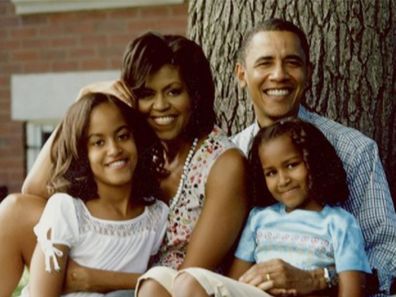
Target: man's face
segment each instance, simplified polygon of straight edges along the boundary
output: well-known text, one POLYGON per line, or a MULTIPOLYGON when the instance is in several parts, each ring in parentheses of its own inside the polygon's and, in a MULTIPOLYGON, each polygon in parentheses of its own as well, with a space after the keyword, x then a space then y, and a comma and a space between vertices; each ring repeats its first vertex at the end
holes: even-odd
POLYGON ((308 80, 310 79, 311 69, 305 55, 298 36, 292 32, 284 31, 262 31, 255 34, 246 48, 244 64, 237 63, 237 76, 241 86, 247 88, 249 94, 252 99, 257 120, 262 127, 270 125, 275 120, 289 116, 297 115, 299 105, 304 95, 308 80))

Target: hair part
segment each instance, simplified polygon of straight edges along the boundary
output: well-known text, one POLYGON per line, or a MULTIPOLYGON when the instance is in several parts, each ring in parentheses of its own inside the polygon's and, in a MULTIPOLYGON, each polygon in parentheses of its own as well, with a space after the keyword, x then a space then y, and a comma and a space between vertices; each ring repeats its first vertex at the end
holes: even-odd
POLYGON ((191 100, 192 112, 190 120, 186 128, 185 137, 192 139, 207 134, 212 130, 216 120, 214 109, 214 95, 215 89, 210 65, 201 47, 193 41, 179 35, 163 35, 159 33, 152 32, 148 32, 137 38, 128 45, 125 51, 123 59, 121 74, 122 79, 130 89, 136 100, 138 100, 148 78, 166 65, 172 65, 178 68, 180 76, 186 87, 191 100))
POLYGON ((262 145, 280 136, 287 135, 291 138, 292 142, 301 153, 304 162, 308 170, 308 187, 310 197, 322 205, 336 205, 347 200, 349 193, 346 174, 341 160, 338 156, 335 149, 319 129, 310 123, 306 122, 294 117, 290 117, 276 122, 270 126, 260 129, 259 133, 255 136, 249 156, 253 179, 253 199, 255 204, 259 206, 268 206, 277 202, 270 193, 266 184, 261 162, 259 156, 259 150, 262 145))
POLYGON ((133 177, 132 184, 132 195, 133 199, 140 200, 146 203, 152 203, 151 197, 159 195, 159 185, 155 173, 155 167, 149 154, 150 148, 155 145, 158 141, 155 135, 138 113, 123 102, 115 97, 111 95, 99 93, 92 93, 86 95, 81 98, 70 107, 56 132, 55 137, 51 150, 51 158, 52 164, 51 173, 51 177, 48 183, 48 189, 51 194, 58 192, 66 192, 72 196, 85 200, 93 199, 98 197, 97 188, 94 176, 89 163, 87 146, 90 117, 93 110, 99 105, 103 103, 107 103, 114 104, 120 111, 130 130, 134 137, 138 154, 138 160, 133 177))
POLYGON ((291 22, 282 19, 274 18, 260 23, 253 28, 245 34, 241 45, 237 55, 238 60, 241 64, 245 63, 246 56, 248 48, 253 38, 257 33, 269 31, 282 31, 291 32, 295 34, 299 38, 301 46, 305 55, 307 65, 310 64, 309 44, 306 36, 304 32, 298 27, 291 22))

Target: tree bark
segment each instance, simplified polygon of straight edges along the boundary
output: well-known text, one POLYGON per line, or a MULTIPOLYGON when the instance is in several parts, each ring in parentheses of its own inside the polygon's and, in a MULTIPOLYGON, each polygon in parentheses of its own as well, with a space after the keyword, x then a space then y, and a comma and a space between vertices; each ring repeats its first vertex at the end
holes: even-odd
POLYGON ((244 92, 238 88, 234 73, 237 51, 244 33, 262 20, 274 17, 280 17, 291 21, 303 29, 307 35, 310 46, 311 59, 314 69, 311 87, 307 94, 305 104, 320 114, 359 130, 377 142, 394 199, 396 195, 396 123, 395 82, 396 49, 395 44, 396 27, 393 0, 355 0, 321 1, 298 0, 189 0, 189 22, 188 31, 189 37, 201 44, 212 66, 216 85, 216 97, 215 108, 221 127, 230 134, 234 134, 250 124, 255 119, 251 103, 244 92))

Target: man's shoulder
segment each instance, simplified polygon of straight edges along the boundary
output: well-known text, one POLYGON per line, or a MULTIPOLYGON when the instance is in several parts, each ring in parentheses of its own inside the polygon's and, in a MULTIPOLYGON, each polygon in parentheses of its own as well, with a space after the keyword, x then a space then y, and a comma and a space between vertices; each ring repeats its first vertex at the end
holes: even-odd
POLYGON ((246 128, 235 135, 231 137, 232 142, 238 147, 240 148, 243 153, 247 156, 249 152, 251 144, 252 141, 256 133, 255 129, 256 130, 258 130, 257 124, 252 124, 246 128))
POLYGON ((361 132, 354 128, 348 127, 329 118, 320 115, 316 113, 305 110, 304 112, 299 114, 299 117, 304 120, 311 123, 321 130, 321 131, 332 144, 336 149, 341 147, 345 149, 349 149, 354 150, 364 147, 372 145, 375 143, 372 139, 365 135, 361 132))

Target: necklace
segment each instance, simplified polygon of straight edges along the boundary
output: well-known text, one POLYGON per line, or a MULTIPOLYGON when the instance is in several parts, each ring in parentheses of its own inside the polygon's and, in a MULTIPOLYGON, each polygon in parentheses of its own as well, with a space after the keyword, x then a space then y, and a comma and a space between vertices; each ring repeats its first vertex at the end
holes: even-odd
POLYGON ((180 198, 183 189, 187 176, 189 170, 189 166, 191 162, 193 156, 198 142, 198 138, 194 138, 193 142, 189 151, 183 167, 183 171, 180 180, 179 185, 177 191, 175 195, 172 199, 170 204, 170 208, 173 209, 177 203, 180 198))

